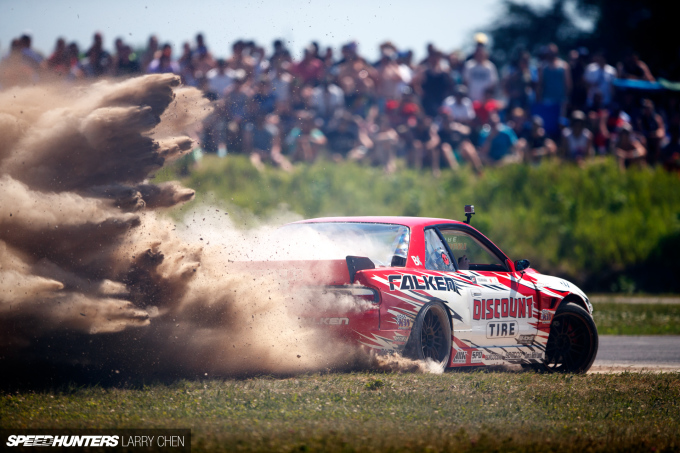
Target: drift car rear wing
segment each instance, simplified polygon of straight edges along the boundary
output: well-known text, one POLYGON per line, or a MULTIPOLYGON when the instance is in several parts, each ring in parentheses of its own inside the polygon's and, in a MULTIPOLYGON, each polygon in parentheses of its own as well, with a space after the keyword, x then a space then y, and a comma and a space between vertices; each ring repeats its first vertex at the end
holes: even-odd
POLYGON ((359 271, 369 269, 375 269, 375 265, 370 259, 366 257, 354 256, 347 256, 346 259, 350 279, 350 283, 354 283, 355 279, 355 274, 359 271))

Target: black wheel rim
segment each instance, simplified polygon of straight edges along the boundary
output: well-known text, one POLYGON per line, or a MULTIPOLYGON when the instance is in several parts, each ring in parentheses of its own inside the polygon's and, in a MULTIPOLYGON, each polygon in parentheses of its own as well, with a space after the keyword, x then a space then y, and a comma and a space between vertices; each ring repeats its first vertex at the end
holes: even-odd
POLYGON ((580 372, 584 370, 589 360, 592 346, 591 333, 589 327, 581 317, 568 313, 556 315, 552 323, 548 343, 546 347, 546 365, 551 371, 562 372, 580 372))
POLYGON ((421 341, 423 357, 432 359, 437 362, 443 361, 446 356, 446 341, 445 334, 440 317, 433 310, 429 310, 425 315, 421 332, 421 341))

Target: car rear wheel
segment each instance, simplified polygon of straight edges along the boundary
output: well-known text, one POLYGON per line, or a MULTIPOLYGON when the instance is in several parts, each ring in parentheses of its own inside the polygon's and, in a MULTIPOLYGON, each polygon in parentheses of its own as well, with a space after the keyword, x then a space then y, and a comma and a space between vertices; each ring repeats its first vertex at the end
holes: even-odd
POLYGON ((545 356, 545 369, 550 372, 577 373, 586 373, 591 366, 595 358, 598 348, 598 333, 592 318, 586 310, 574 303, 566 303, 558 309, 552 321, 545 356))
POLYGON ((447 309, 441 302, 435 301, 427 304, 422 307, 415 320, 407 346, 405 351, 407 356, 419 360, 425 360, 429 359, 442 366, 447 366, 450 358, 452 343, 452 331, 447 309))

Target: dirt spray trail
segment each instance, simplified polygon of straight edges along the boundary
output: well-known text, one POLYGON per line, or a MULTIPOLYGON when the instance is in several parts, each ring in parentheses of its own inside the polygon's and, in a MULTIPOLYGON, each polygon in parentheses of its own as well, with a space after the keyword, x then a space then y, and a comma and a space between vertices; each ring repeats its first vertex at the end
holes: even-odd
MULTIPOLYGON (((367 359, 327 341, 325 334, 301 322, 290 310, 308 303, 312 296, 283 290, 285 283, 269 275, 254 275, 226 265, 257 247, 258 232, 240 238, 215 210, 207 208, 179 225, 156 211, 191 200, 194 192, 175 183, 151 184, 146 179, 164 165, 192 150, 193 140, 183 134, 208 114, 212 108, 197 89, 181 87, 175 75, 151 75, 120 82, 103 81, 85 87, 41 86, 0 91, 0 360, 7 364, 48 363, 53 371, 64 365, 110 373, 127 373, 152 377, 252 373, 291 373, 368 363, 367 359)), ((419 368, 413 364, 397 365, 383 361, 385 368, 419 368)))

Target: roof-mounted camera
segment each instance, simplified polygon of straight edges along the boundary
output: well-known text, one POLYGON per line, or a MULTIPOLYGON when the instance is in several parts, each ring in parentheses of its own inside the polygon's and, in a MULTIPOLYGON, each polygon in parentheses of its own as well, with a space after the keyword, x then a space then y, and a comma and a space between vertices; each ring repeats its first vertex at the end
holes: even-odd
POLYGON ((465 209, 464 207, 466 219, 464 223, 465 223, 469 225, 471 220, 471 216, 475 214, 474 205, 465 205, 465 209))

